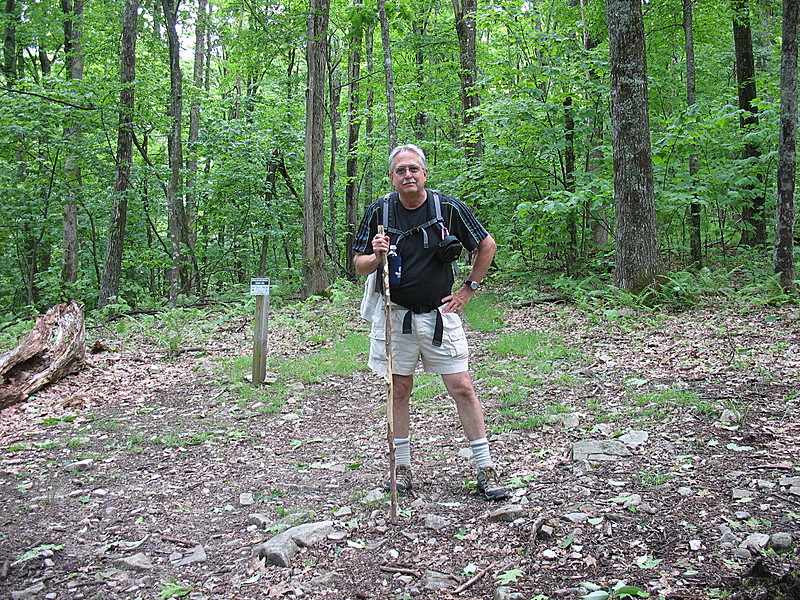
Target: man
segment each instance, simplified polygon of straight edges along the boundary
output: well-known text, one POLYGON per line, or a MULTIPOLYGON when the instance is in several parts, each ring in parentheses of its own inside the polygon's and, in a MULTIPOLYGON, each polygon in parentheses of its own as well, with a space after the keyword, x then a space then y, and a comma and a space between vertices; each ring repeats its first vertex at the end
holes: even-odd
MULTIPOLYGON (((496 248, 495 241, 462 202, 426 189, 428 170, 424 152, 416 145, 408 144, 394 148, 389 157, 389 176, 396 193, 389 194, 388 201, 378 200, 366 210, 353 245, 355 252, 354 265, 359 274, 368 275, 381 267, 383 254, 391 251, 399 256, 402 265, 397 269, 392 258, 391 271, 393 398, 397 490, 403 492, 412 490, 409 401, 413 386, 413 375, 419 359, 427 372, 440 375, 449 393, 455 400, 460 421, 471 447, 477 472, 477 488, 487 500, 503 499, 509 493, 500 483, 490 454, 483 412, 468 371, 468 349, 460 315, 490 267, 496 248), (453 293, 452 261, 437 255, 439 242, 454 235, 466 249, 476 252, 469 278, 453 293), (389 222, 389 235, 378 235, 378 225, 389 222), (435 207, 438 200, 442 219, 436 220, 435 207), (383 207, 388 207, 388 217, 383 216, 383 207)), ((378 312, 372 322, 369 365, 376 372, 386 373, 385 334, 385 312, 378 312)))

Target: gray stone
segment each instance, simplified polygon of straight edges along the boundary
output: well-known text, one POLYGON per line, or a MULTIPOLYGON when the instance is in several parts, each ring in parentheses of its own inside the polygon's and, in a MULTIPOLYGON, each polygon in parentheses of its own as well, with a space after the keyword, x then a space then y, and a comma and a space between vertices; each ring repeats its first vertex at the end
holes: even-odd
POLYGON ((542 552, 542 555, 543 559, 548 560, 554 560, 558 558, 558 554, 554 551, 550 549, 547 549, 542 552))
POLYGON ((255 503, 254 495, 249 492, 244 492, 239 495, 239 502, 240 506, 249 506, 255 503))
POLYGON ((800 496, 800 485, 796 486, 794 486, 790 487, 788 491, 789 491, 790 494, 800 496))
POLYGON ((690 496, 693 494, 692 487, 682 486, 677 489, 677 493, 682 496, 687 497, 685 496, 690 496))
POLYGON ((439 591, 454 587, 457 583, 456 579, 450 575, 430 570, 426 570, 424 576, 424 588, 430 590, 435 591, 439 591))
POLYGON ((208 559, 204 547, 201 545, 197 545, 185 556, 174 562, 175 566, 185 566, 191 564, 204 562, 208 559))
POLYGON ((522 506, 518 504, 507 504, 498 509, 490 512, 488 516, 490 520, 505 522, 511 522, 524 516, 524 510, 522 506))
POLYGON ((154 566, 150 558, 145 553, 138 553, 131 556, 120 558, 114 561, 114 565, 119 568, 137 571, 146 571, 154 568, 154 566))
POLYGON ((432 514, 428 514, 425 518, 424 524, 426 528, 438 531, 447 527, 451 526, 451 521, 444 517, 438 515, 432 514))
POLYGON ((793 544, 793 538, 791 533, 785 532, 778 532, 771 535, 770 538, 769 547, 778 552, 783 552, 792 548, 793 544))
POLYGON ((265 558, 268 564, 284 567, 290 567, 292 559, 295 555, 299 547, 306 547, 326 538, 334 531, 332 521, 324 521, 315 523, 309 523, 293 527, 262 543, 255 546, 252 551, 253 556, 265 558))
POLYGON ((731 552, 735 557, 747 560, 751 559, 752 555, 750 551, 746 548, 736 548, 731 552))
POLYGON ((732 498, 735 500, 743 499, 752 498, 756 495, 754 491, 743 489, 732 489, 732 498))
POLYGON ((573 523, 577 524, 581 524, 587 522, 589 515, 583 512, 570 512, 562 515, 565 519, 573 523))
POLYGON ((587 460, 589 463, 601 461, 613 461, 625 456, 630 456, 631 452, 626 445, 619 441, 615 440, 586 440, 573 443, 572 454, 573 460, 587 460))
POLYGON ((365 504, 370 504, 379 501, 384 498, 385 494, 382 490, 376 488, 371 491, 363 498, 362 498, 361 502, 365 504))
POLYGON ((514 592, 510 587, 506 586, 501 586, 496 588, 493 594, 493 600, 526 600, 526 596, 519 592, 514 592))
POLYGON ((770 536, 762 533, 753 533, 746 538, 742 543, 742 547, 752 550, 757 550, 766 548, 769 544, 770 540, 770 536))
POLYGON ((45 590, 43 582, 39 582, 21 591, 11 591, 11 600, 35 600, 41 596, 41 592, 45 590))
POLYGON ((781 486, 788 487, 800 487, 800 476, 793 476, 791 477, 780 477, 777 483, 781 486))
POLYGON ((92 459, 86 459, 70 463, 64 466, 64 470, 85 471, 89 469, 93 466, 95 461, 92 459))
POLYGON ((259 513, 252 513, 248 515, 245 526, 255 525, 259 528, 266 528, 270 523, 270 519, 268 519, 266 515, 259 513))
POLYGON ((634 430, 620 436, 618 439, 627 446, 633 448, 637 448, 644 445, 649 440, 649 435, 647 431, 634 430))
POLYGON ((537 539, 543 540, 547 540, 552 538, 555 534, 555 530, 552 526, 544 524, 540 527, 537 533, 537 539))
POLYGON ((551 415, 546 418, 548 423, 559 426, 565 430, 569 430, 577 428, 580 424, 580 420, 578 415, 574 413, 560 413, 551 415))

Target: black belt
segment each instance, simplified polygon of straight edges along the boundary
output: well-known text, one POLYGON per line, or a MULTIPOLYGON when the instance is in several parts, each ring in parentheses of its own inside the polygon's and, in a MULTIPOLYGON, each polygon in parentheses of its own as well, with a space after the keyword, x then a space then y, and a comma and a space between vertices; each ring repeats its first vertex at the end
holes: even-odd
POLYGON ((432 343, 437 347, 441 347, 443 338, 443 320, 441 314, 438 309, 441 304, 415 305, 410 306, 395 302, 395 303, 408 310, 404 318, 402 334, 412 334, 412 314, 423 314, 436 311, 436 321, 432 343))

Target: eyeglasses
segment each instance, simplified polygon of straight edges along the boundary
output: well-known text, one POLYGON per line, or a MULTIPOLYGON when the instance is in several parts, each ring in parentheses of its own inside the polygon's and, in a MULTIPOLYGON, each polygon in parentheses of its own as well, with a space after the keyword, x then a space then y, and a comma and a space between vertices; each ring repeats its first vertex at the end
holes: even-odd
POLYGON ((415 174, 421 171, 421 167, 414 165, 407 167, 398 167, 393 171, 395 175, 401 176, 405 175, 406 171, 412 174, 415 174))

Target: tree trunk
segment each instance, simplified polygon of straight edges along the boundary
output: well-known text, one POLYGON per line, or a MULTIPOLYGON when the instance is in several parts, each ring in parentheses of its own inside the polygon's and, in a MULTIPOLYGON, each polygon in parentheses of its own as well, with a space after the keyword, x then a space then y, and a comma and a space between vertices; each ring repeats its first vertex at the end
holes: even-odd
POLYGON ((338 174, 336 167, 338 158, 338 126, 341 118, 338 109, 341 98, 341 86, 338 82, 336 65, 331 62, 330 51, 327 58, 329 98, 330 142, 328 179, 329 251, 334 280, 339 276, 339 246, 337 236, 337 200, 336 202, 338 174))
MULTIPOLYGON (((368 88, 365 110, 366 115, 365 122, 365 140, 371 140, 373 136, 374 126, 374 119, 373 115, 374 103, 374 87, 370 85, 368 88)), ((367 73, 374 73, 374 45, 373 30, 370 26, 365 29, 365 46, 367 73)), ((365 164, 364 189, 367 202, 371 202, 373 195, 373 182, 372 169, 366 168, 370 165, 365 164)))
MULTIPOLYGON (((81 171, 76 155, 70 154, 65 158, 64 165, 66 190, 63 197, 63 230, 62 281, 69 283, 77 282, 78 264, 77 200, 81 187, 81 171)), ((64 44, 67 80, 81 80, 83 76, 84 61, 82 40, 83 14, 84 5, 83 0, 61 0, 61 7, 64 14, 64 44)), ((80 144, 81 131, 76 119, 73 123, 66 126, 64 133, 69 148, 77 148, 80 144)))
POLYGON ((34 328, 21 339, 18 347, 0 356, 0 410, 25 399, 48 384, 59 381, 64 376, 77 371, 82 364, 85 354, 85 331, 83 310, 76 302, 55 305, 43 316, 37 318, 34 328))
MULTIPOLYGON (((693 35, 693 4, 694 0, 683 0, 683 25, 685 40, 687 107, 692 108, 696 102, 696 92, 695 61, 693 35)), ((689 231, 691 260, 693 267, 698 269, 702 267, 701 206, 693 192, 693 198, 690 202, 689 210, 690 214, 689 231)), ((699 160, 696 146, 689 158, 689 165, 690 187, 694 189, 697 175, 699 171, 699 160)))
POLYGON ((475 124, 480 106, 480 97, 475 87, 478 76, 476 41, 476 22, 477 0, 452 0, 454 10, 456 31, 459 42, 459 73, 461 88, 463 135, 465 150, 465 156, 468 164, 475 160, 480 160, 483 153, 482 137, 479 132, 475 130, 475 124))
POLYGON ((168 276, 169 290, 169 306, 174 308, 177 304, 177 298, 181 288, 182 245, 189 240, 184 239, 183 233, 186 229, 186 218, 183 197, 181 170, 183 166, 182 127, 182 109, 183 105, 182 74, 180 62, 180 44, 177 32, 177 4, 172 0, 161 0, 165 18, 169 49, 170 75, 170 105, 168 111, 170 122, 170 129, 167 137, 170 172, 169 182, 167 186, 168 218, 168 234, 170 242, 171 266, 168 276))
POLYGON ((327 54, 327 34, 329 10, 328 0, 312 0, 307 22, 308 43, 307 50, 308 87, 306 104, 305 173, 303 224, 303 262, 304 296, 318 295, 326 290, 329 284, 328 274, 325 267, 324 250, 323 184, 324 178, 324 118, 325 65, 327 54))
POLYGON ((353 263, 355 253, 352 248, 356 229, 358 222, 358 186, 357 179, 358 157, 357 153, 360 129, 360 76, 361 48, 362 38, 361 15, 363 11, 363 0, 354 0, 357 24, 352 26, 350 34, 351 46, 348 68, 349 103, 348 108, 347 147, 345 193, 346 259, 346 274, 350 280, 355 281, 357 277, 353 263))
MULTIPOLYGON (((563 100, 564 112, 564 139, 565 143, 564 154, 564 190, 573 194, 576 190, 575 171, 575 150, 574 146, 575 126, 572 105, 572 98, 568 96, 563 100)), ((575 207, 571 207, 566 214, 567 224, 567 230, 569 238, 565 252, 565 272, 569 275, 574 274, 579 251, 578 230, 577 232, 578 218, 575 207)))
POLYGON ((796 156, 798 95, 797 64, 798 43, 797 38, 798 16, 798 0, 783 0, 781 79, 781 101, 780 138, 778 154, 776 224, 774 262, 774 270, 778 274, 782 286, 787 289, 794 289, 794 198, 796 174, 796 156))
MULTIPOLYGON (((740 121, 743 137, 747 135, 758 123, 758 109, 754 103, 757 93, 755 78, 755 67, 748 5, 746 0, 733 0, 733 29, 736 59, 736 68, 739 108, 741 112, 740 121)), ((745 188, 751 191, 751 197, 746 199, 742 211, 743 226, 742 235, 742 243, 750 247, 763 246, 766 242, 766 224, 764 210, 765 200, 762 185, 749 185, 745 188)), ((744 168, 751 172, 755 172, 760 183, 763 178, 760 169, 752 164, 762 155, 756 143, 745 141, 742 156, 744 168)))
POLYGON ((380 22, 384 59, 385 83, 387 98, 387 112, 389 139, 389 148, 391 150, 397 146, 397 132, 393 73, 393 64, 388 20, 386 9, 385 0, 377 0, 379 21, 380 22))
POLYGON ((3 60, 2 69, 6 82, 8 86, 13 86, 19 77, 17 61, 16 30, 20 17, 15 0, 5 0, 4 19, 5 23, 5 27, 3 35, 3 60))
POLYGON ((194 95, 190 106, 188 140, 188 156, 186 164, 186 196, 187 226, 193 247, 196 238, 195 221, 197 210, 197 200, 195 190, 196 181, 198 176, 198 144, 200 128, 201 105, 200 101, 204 88, 204 74, 206 55, 205 47, 207 12, 207 0, 198 0, 198 13, 195 25, 195 46, 193 76, 194 95))
POLYGON ((111 298, 118 296, 126 228, 128 191, 133 157, 133 128, 134 106, 135 56, 138 3, 134 0, 126 0, 122 14, 122 33, 120 57, 120 110, 118 120, 117 153, 114 189, 114 202, 111 213, 105 257, 99 292, 98 309, 106 306, 111 298))
POLYGON ((640 0, 606 0, 610 53, 611 113, 616 221, 616 250, 614 280, 620 288, 637 293, 654 283, 662 271, 656 231, 653 176, 650 141, 644 28, 640 0))

